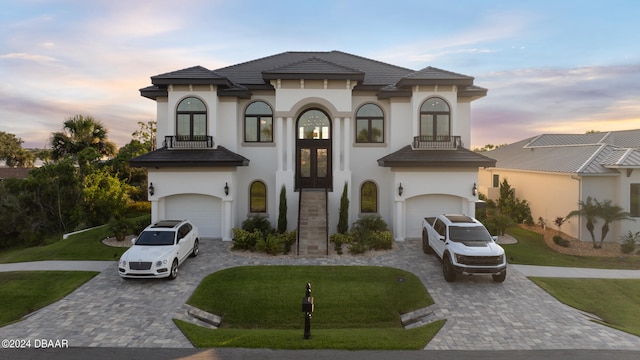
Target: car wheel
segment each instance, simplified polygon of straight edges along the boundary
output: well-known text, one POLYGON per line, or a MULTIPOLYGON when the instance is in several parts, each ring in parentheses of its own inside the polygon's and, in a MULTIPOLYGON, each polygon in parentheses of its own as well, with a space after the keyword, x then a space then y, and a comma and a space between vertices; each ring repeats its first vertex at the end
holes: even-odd
POLYGON ((506 277, 506 273, 507 273, 506 269, 500 274, 496 275, 492 275, 493 280, 496 282, 500 282, 500 283, 505 281, 506 277))
POLYGON ((194 242, 194 244, 191 252, 190 257, 196 257, 199 253, 199 242, 197 238, 194 242))
POLYGON ((178 261, 176 258, 173 262, 168 279, 171 280, 177 279, 176 278, 178 274, 178 261))
POLYGON ((454 282, 456 279, 456 274, 448 254, 445 254, 443 261, 443 271, 444 279, 448 282, 454 282))
POLYGON ((428 239, 428 235, 424 229, 422 232, 422 242, 423 252, 426 254, 432 254, 432 250, 429 244, 428 239))

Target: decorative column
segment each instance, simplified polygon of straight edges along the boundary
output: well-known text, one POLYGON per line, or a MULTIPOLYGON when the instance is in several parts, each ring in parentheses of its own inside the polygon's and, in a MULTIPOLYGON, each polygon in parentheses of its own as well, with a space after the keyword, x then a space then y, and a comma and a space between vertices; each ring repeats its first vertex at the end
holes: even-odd
POLYGON ((405 224, 404 209, 405 203, 404 199, 400 198, 401 197, 396 197, 395 203, 394 220, 393 229, 394 227, 394 237, 396 241, 405 241, 405 224))
POLYGON ((276 117, 276 142, 277 164, 277 171, 282 171, 284 163, 285 149, 286 145, 290 140, 284 137, 284 119, 281 117, 276 117))
POLYGON ((294 132, 294 120, 292 117, 288 117, 286 121, 286 140, 287 138, 286 147, 287 151, 286 152, 286 165, 285 170, 290 171, 295 171, 294 163, 295 155, 294 151, 294 146, 295 140, 297 136, 294 132))
POLYGON ((231 241, 232 239, 232 199, 228 198, 222 198, 223 209, 222 218, 222 223, 221 236, 223 241, 231 241))
POLYGON ((351 129, 352 131, 351 122, 351 118, 345 117, 343 120, 343 141, 344 149, 343 153, 344 159, 343 165, 345 171, 350 171, 350 151, 352 138, 351 137, 351 129))

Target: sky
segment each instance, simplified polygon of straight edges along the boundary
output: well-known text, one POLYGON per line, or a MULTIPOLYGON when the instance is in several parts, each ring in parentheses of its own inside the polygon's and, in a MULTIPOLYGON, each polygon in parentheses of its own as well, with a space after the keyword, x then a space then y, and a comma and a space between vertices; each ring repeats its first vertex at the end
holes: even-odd
POLYGON ((640 0, 546 0, 524 1, 502 0, 411 1, 407 0, 296 0, 290 1, 268 0, 0 0, 0 130, 21 137, 25 148, 47 148, 51 133, 62 130, 63 121, 78 114, 92 117, 102 122, 109 131, 108 136, 119 147, 128 143, 139 122, 155 120, 155 102, 140 96, 139 89, 151 85, 150 76, 198 65, 211 70, 287 51, 341 51, 417 70, 430 66, 474 77, 476 85, 489 89, 487 96, 472 103, 471 148, 509 143, 545 133, 582 133, 593 130, 602 131, 640 129, 640 0))

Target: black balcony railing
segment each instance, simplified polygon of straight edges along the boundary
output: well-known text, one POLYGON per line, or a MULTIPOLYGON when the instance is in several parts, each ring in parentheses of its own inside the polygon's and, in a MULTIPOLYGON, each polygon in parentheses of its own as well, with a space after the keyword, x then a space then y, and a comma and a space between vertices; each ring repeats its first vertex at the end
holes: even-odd
POLYGON ((204 135, 184 136, 178 135, 176 136, 165 136, 164 145, 166 147, 169 149, 192 149, 213 148, 214 144, 213 137, 204 135))
POLYGON ((415 149, 457 149, 463 146, 460 136, 415 136, 413 142, 412 147, 415 149))

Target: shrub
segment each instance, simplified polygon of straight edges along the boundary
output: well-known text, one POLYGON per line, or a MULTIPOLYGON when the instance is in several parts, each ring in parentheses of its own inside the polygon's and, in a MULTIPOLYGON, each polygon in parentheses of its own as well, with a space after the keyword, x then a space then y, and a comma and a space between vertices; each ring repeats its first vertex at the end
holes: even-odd
POLYGON ((564 247, 569 247, 570 245, 570 241, 563 238, 557 235, 555 236, 553 236, 553 241, 556 245, 564 247))
POLYGON ((337 231, 342 234, 346 234, 348 230, 348 211, 349 205, 348 192, 348 186, 346 182, 345 182, 342 193, 340 201, 339 214, 339 219, 337 227, 337 231))
POLYGON ((233 244, 232 249, 237 250, 254 250, 256 246, 257 240, 263 237, 262 233, 257 229, 256 229, 251 232, 243 229, 234 228, 232 229, 233 235, 233 244))
POLYGON ((370 242, 369 247, 373 250, 387 250, 392 249, 393 245, 393 237, 390 231, 375 231, 370 238, 370 242))
POLYGON ((112 217, 108 224, 109 229, 114 235, 118 241, 124 241, 126 235, 128 235, 130 231, 130 227, 126 219, 121 217, 112 217))
POLYGON ((150 225, 151 220, 150 216, 146 216, 146 217, 133 221, 129 224, 131 233, 135 234, 136 235, 140 234, 148 225, 150 225))
POLYGON ((362 254, 366 252, 367 250, 367 246, 362 242, 354 242, 350 244, 349 243, 348 248, 350 253, 355 255, 358 254, 362 254))
POLYGON ((255 230, 259 230, 263 234, 268 234, 274 232, 274 228, 266 217, 258 215, 254 216, 249 216, 242 224, 242 229, 252 233, 255 230))
POLYGON ((385 221, 378 215, 366 215, 361 218, 353 224, 353 231, 359 232, 374 231, 387 231, 388 227, 385 221))
POLYGON ((282 238, 276 234, 270 232, 266 237, 262 237, 258 239, 255 245, 256 250, 262 252, 273 255, 276 255, 281 252, 282 246, 282 238))
POLYGON ((621 246, 621 252, 624 254, 628 254, 632 253, 635 249, 635 244, 627 243, 622 243, 621 246))
POLYGON ((277 224, 277 229, 279 233, 285 233, 287 228, 287 212, 288 206, 287 208, 286 189, 284 183, 281 188, 280 197, 279 210, 279 214, 277 224))
POLYGON ((621 249, 622 253, 627 254, 628 254, 632 253, 635 249, 636 242, 640 241, 640 232, 636 232, 635 234, 630 231, 627 231, 629 232, 625 235, 621 237, 622 244, 621 245, 621 249))
POLYGON ((343 244, 351 244, 353 240, 353 236, 350 234, 335 233, 330 236, 330 241, 334 243, 334 248, 336 252, 340 255, 342 255, 343 254, 342 247, 343 244))
POLYGON ((291 250, 292 245, 296 242, 297 237, 297 233, 296 229, 291 231, 286 231, 283 233, 277 235, 281 238, 283 249, 284 254, 288 254, 291 250))

